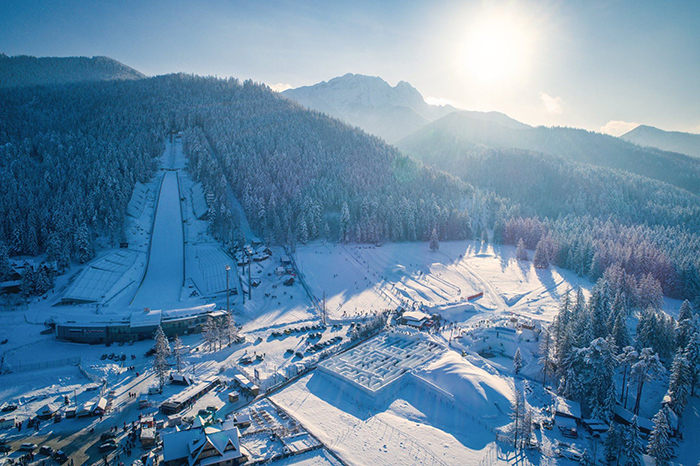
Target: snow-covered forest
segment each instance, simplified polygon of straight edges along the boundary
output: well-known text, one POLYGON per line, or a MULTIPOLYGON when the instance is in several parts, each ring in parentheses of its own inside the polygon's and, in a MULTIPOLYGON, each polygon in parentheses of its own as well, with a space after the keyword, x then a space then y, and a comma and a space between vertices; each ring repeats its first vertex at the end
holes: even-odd
POLYGON ((112 246, 122 239, 125 209, 136 181, 146 181, 154 172, 165 135, 172 130, 185 131, 186 148, 196 175, 216 198, 212 225, 224 240, 234 239, 233 220, 224 187, 227 181, 241 201, 254 228, 272 242, 294 242, 323 237, 364 242, 387 240, 426 240, 435 226, 443 239, 470 238, 472 219, 477 213, 492 211, 491 205, 498 202, 493 196, 476 193, 462 182, 436 170, 422 167, 380 140, 323 115, 306 110, 254 82, 198 77, 180 74, 133 81, 103 82, 0 90, 0 177, 0 242, 3 256, 45 254, 63 270, 73 261, 84 262, 92 256, 96 239, 107 239, 112 246))
MULTIPOLYGON (((628 171, 569 160, 567 156, 557 156, 516 149, 494 149, 454 140, 445 145, 425 146, 424 161, 456 175, 480 189, 491 191, 519 206, 523 214, 521 219, 508 214, 499 216, 494 223, 494 241, 516 244, 521 237, 528 248, 535 249, 541 238, 547 243, 551 261, 595 281, 611 267, 624 273, 625 290, 630 297, 638 283, 650 274, 668 296, 697 300, 700 296, 700 222, 700 197, 680 187, 686 178, 682 168, 678 167, 677 186, 628 171)), ((686 157, 684 163, 700 166, 696 161, 686 157)))

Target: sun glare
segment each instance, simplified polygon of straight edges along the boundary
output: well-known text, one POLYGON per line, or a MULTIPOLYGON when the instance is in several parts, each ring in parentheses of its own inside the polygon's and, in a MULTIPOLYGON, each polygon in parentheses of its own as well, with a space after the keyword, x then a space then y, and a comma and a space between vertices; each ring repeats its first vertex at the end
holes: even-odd
POLYGON ((526 30, 517 20, 506 17, 492 17, 475 22, 468 32, 460 54, 459 60, 464 71, 471 75, 476 82, 485 83, 502 82, 514 79, 525 70, 530 46, 530 37, 526 30))

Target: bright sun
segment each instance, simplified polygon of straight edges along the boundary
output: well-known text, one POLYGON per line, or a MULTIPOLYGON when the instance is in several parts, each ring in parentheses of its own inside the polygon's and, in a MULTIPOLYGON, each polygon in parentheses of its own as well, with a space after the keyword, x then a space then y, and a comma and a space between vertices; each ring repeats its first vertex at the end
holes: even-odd
POLYGON ((527 63, 530 46, 530 34, 514 19, 503 17, 501 18, 490 18, 480 21, 470 28, 460 54, 461 67, 472 76, 475 81, 483 83, 503 82, 516 79, 519 73, 523 72, 527 63))

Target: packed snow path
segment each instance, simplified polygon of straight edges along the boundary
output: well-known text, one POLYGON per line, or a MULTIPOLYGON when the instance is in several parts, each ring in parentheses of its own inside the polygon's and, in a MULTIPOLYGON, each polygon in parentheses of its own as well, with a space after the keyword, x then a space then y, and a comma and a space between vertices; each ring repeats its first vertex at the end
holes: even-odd
POLYGON ((132 303, 133 306, 144 307, 150 307, 154 301, 161 303, 175 303, 179 301, 183 284, 184 272, 183 232, 177 176, 176 172, 169 171, 163 176, 151 243, 150 255, 145 277, 132 303))

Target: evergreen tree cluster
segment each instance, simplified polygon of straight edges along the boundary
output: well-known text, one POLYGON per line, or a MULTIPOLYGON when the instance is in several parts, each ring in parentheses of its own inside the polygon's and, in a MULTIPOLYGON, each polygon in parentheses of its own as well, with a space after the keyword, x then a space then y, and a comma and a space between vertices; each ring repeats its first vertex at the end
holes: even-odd
POLYGON ((501 198, 480 192, 453 177, 418 164, 378 139, 317 112, 310 111, 251 81, 226 80, 179 74, 127 81, 96 82, 0 89, 0 241, 11 256, 45 254, 60 269, 90 260, 102 238, 114 244, 124 238, 124 214, 136 182, 145 182, 153 176, 164 149, 164 137, 172 131, 183 131, 185 151, 194 177, 215 197, 211 215, 213 232, 225 241, 233 240, 239 222, 230 207, 229 186, 240 200, 253 229, 271 242, 292 243, 326 237, 335 241, 429 240, 434 228, 440 240, 471 238, 493 224, 493 212, 506 209, 501 198))

